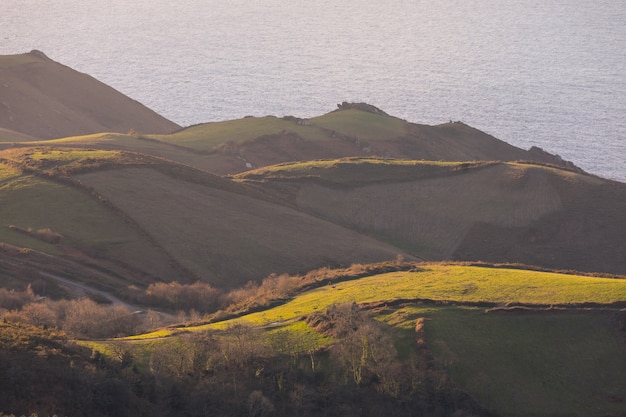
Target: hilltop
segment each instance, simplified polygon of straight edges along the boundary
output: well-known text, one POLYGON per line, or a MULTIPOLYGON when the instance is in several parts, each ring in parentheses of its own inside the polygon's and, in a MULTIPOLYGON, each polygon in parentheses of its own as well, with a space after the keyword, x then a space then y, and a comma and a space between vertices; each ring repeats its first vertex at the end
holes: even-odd
MULTIPOLYGON (((349 157, 379 157, 383 158, 446 161, 517 161, 524 160, 550 164, 566 168, 578 170, 574 164, 535 147, 528 150, 518 148, 460 122, 450 122, 435 126, 422 125, 408 122, 389 115, 381 111, 371 111, 371 106, 360 103, 344 103, 336 110, 320 116, 307 119, 291 117, 246 117, 242 119, 207 123, 188 127, 172 133, 159 135, 147 133, 120 134, 106 133, 63 138, 45 142, 46 146, 85 147, 110 150, 120 149, 152 155, 178 162, 218 175, 235 174, 270 165, 288 162, 349 157)), ((32 141, 23 146, 33 146, 32 141)), ((0 148, 8 145, 0 143, 0 148)))
MULTIPOLYGON (((17 142, 23 140, 22 134, 41 139, 48 139, 102 132, 121 132, 126 133, 132 129, 157 133, 169 133, 181 127, 139 103, 88 75, 76 71, 50 59, 40 51, 33 51, 25 54, 0 56, 0 128, 14 131, 19 133, 9 140, 17 142)), ((0 141, 6 135, 0 132, 0 141)))

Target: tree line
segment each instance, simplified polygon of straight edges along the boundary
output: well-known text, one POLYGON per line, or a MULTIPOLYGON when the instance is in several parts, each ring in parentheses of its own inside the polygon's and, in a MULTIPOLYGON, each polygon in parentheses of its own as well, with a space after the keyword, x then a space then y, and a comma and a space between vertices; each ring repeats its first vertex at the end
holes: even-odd
POLYGON ((355 304, 341 304, 306 318, 307 323, 334 339, 335 343, 324 349, 300 352, 279 348, 289 343, 288 334, 279 332, 269 339, 263 330, 239 324, 225 329, 182 335, 153 342, 147 351, 139 345, 114 343, 106 355, 75 345, 59 330, 9 322, 0 324, 0 402, 6 413, 70 416, 153 416, 157 417, 252 416, 407 416, 491 416, 468 396, 454 386, 443 372, 437 369, 416 339, 408 351, 400 354, 390 329, 375 320, 355 304))

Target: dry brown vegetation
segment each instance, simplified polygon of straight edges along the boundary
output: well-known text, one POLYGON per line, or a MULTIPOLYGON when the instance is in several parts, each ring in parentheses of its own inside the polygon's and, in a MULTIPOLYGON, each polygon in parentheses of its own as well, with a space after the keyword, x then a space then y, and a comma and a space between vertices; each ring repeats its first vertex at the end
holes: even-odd
POLYGON ((99 304, 88 298, 69 300, 52 300, 35 295, 29 286, 25 291, 8 290, 0 289, 0 312, 5 322, 22 323, 42 327, 59 329, 76 338, 86 339, 97 339, 134 334, 139 331, 150 329, 149 317, 142 313, 130 311, 124 307, 107 304, 99 304))

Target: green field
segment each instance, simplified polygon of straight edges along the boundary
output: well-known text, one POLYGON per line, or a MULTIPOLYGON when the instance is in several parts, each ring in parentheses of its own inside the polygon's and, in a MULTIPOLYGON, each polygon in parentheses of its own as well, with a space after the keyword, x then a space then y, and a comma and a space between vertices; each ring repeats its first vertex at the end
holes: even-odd
POLYGON ((415 347, 415 328, 417 319, 425 318, 424 334, 437 366, 446 370, 454 382, 486 407, 504 416, 576 416, 605 415, 621 412, 626 391, 626 359, 624 343, 618 332, 610 311, 579 309, 548 309, 486 312, 484 308, 462 306, 463 302, 522 303, 543 305, 556 304, 592 303, 605 304, 626 300, 626 280, 509 269, 454 265, 427 264, 420 271, 387 273, 320 287, 306 292, 279 306, 234 319, 206 325, 152 333, 123 339, 149 347, 150 339, 170 336, 177 332, 191 332, 226 329, 238 322, 263 328, 268 342, 275 350, 284 353, 305 351, 326 346, 333 341, 312 331, 300 318, 335 304, 350 302, 364 303, 402 299, 422 299, 454 301, 458 305, 441 305, 428 302, 408 302, 398 306, 385 307, 383 302, 370 314, 393 330, 400 357, 406 357, 415 347))
POLYGON ((354 109, 350 109, 331 113, 311 119, 312 124, 346 135, 357 137, 363 140, 372 140, 370 141, 389 139, 404 136, 406 133, 407 122, 397 118, 363 111, 354 109))
POLYGON ((250 141, 263 136, 279 134, 285 132, 292 132, 306 140, 316 141, 329 139, 327 134, 314 126, 299 125, 295 121, 283 119, 272 116, 264 117, 247 117, 242 119, 202 124, 190 127, 168 135, 149 135, 149 138, 206 151, 211 150, 217 146, 226 142, 239 143, 250 141))
POLYGON ((115 218, 110 212, 87 195, 74 188, 35 177, 25 176, 0 185, 0 199, 3 203, 0 207, 0 239, 8 243, 19 244, 13 241, 16 233, 9 230, 7 226, 14 225, 25 229, 30 227, 35 230, 42 228, 49 228, 60 233, 71 243, 89 246, 96 242, 117 241, 121 238, 131 239, 132 235, 128 233, 128 227, 115 218), (23 201, 28 201, 30 205, 24 206, 23 201), (73 203, 69 207, 68 202, 73 203))
POLYGON ((478 309, 449 308, 437 310, 424 316, 429 318, 425 327, 426 339, 439 365, 445 367, 453 380, 485 406, 505 416, 518 416, 572 415, 579 416, 603 415, 623 411, 623 404, 614 400, 623 398, 626 391, 626 359, 624 341, 618 334, 608 314, 588 312, 572 313, 512 314, 505 313, 487 314, 478 309))
MULTIPOLYGON (((237 319, 202 326, 186 328, 191 331, 226 327, 236 322, 244 322, 256 325, 264 325, 294 320, 316 311, 322 311, 331 305, 349 302, 366 303, 404 299, 426 299, 442 301, 467 302, 550 304, 565 304, 591 302, 596 303, 609 303, 626 300, 626 279, 601 278, 515 269, 476 267, 452 265, 427 264, 421 271, 411 272, 393 272, 325 286, 298 295, 284 304, 267 310, 249 314, 237 319)), ((165 335, 161 330, 156 337, 165 335)))
POLYGON ((607 303, 626 300, 626 280, 620 279, 600 278, 512 269, 489 268, 448 265, 429 265, 421 272, 393 272, 322 287, 305 293, 281 306, 269 310, 251 314, 239 319, 256 324, 264 324, 284 320, 289 320, 315 311, 322 310, 333 304, 352 302, 361 303, 402 299, 416 299, 448 300, 459 302, 523 303, 536 304, 561 304, 590 302, 599 303, 607 303))
MULTIPOLYGON (((590 312, 549 312, 529 314, 497 313, 485 314, 484 309, 455 307, 417 307, 390 309, 393 314, 381 314, 378 319, 407 332, 404 340, 411 344, 415 319, 426 316, 426 339, 439 365, 445 367, 454 381, 488 408, 507 416, 576 415, 581 416, 620 411, 622 404, 613 402, 611 398, 622 398, 626 390, 626 358, 624 344, 607 314, 590 312)), ((439 300, 540 303, 539 304, 588 302, 607 303, 626 300, 626 280, 598 278, 518 270, 452 266, 433 266, 422 272, 408 272, 385 274, 317 289, 304 294, 281 307, 247 316, 241 319, 254 323, 282 320, 325 308, 330 304, 354 301, 365 302, 403 298, 427 298, 439 300)))

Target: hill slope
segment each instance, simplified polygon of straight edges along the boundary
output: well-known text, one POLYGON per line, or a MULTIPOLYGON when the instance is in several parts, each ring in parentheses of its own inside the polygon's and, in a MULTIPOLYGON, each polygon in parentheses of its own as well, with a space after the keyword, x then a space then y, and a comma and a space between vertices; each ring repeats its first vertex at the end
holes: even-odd
MULTIPOLYGON (((575 172, 528 164, 487 162, 467 163, 434 163, 404 160, 358 159, 319 161, 274 166, 226 179, 158 158, 128 152, 45 148, 22 148, 0 152, 0 240, 9 245, 30 248, 48 256, 30 259, 33 271, 72 271, 67 262, 106 272, 114 278, 106 280, 78 271, 70 275, 86 280, 86 275, 112 289, 130 282, 145 285, 156 280, 205 281, 219 287, 236 287, 250 280, 259 280, 272 273, 301 273, 318 267, 389 260, 401 255, 408 259, 451 259, 525 263, 543 267, 620 274, 626 274, 623 214, 626 210, 626 185, 575 172)), ((4 252, 3 259, 10 266, 13 251, 4 252)))
POLYGON ((626 184, 601 179, 588 175, 546 166, 512 163, 440 163, 370 159, 349 159, 280 165, 237 175, 237 179, 286 198, 288 202, 299 209, 341 225, 394 244, 412 254, 427 259, 484 260, 494 262, 517 262, 555 268, 626 274, 626 242, 623 238, 626 234, 626 184))
POLYGON ((131 129, 156 133, 168 133, 180 127, 110 87, 85 74, 77 72, 61 64, 51 60, 39 51, 33 51, 28 54, 0 56, 0 128, 8 129, 42 139, 47 139, 108 131, 117 132, 127 132, 131 129))
MULTIPOLYGON (((195 125, 167 135, 113 134, 109 133, 65 138, 47 142, 45 146, 84 147, 103 149, 122 149, 162 157, 219 175, 236 174, 256 168, 285 162, 350 157, 377 157, 424 160, 459 161, 488 160, 514 161, 526 160, 572 168, 573 164, 536 148, 526 151, 508 144, 485 133, 458 122, 432 126, 410 123, 380 112, 368 111, 369 106, 356 104, 345 104, 342 108, 330 113, 310 119, 266 117, 247 117, 243 119, 195 125)), ((0 143, 0 148, 13 145, 0 143)))
POLYGON ((49 148, 22 148, 0 152, 0 200, 4 202, 0 207, 0 240, 12 245, 29 247, 58 257, 100 267, 124 276, 128 281, 140 283, 149 280, 203 280, 220 287, 233 287, 262 278, 272 273, 301 272, 327 265, 348 265, 354 262, 367 262, 393 259, 399 253, 412 257, 396 247, 294 209, 245 185, 160 159, 117 151, 75 150, 57 150, 49 148))

